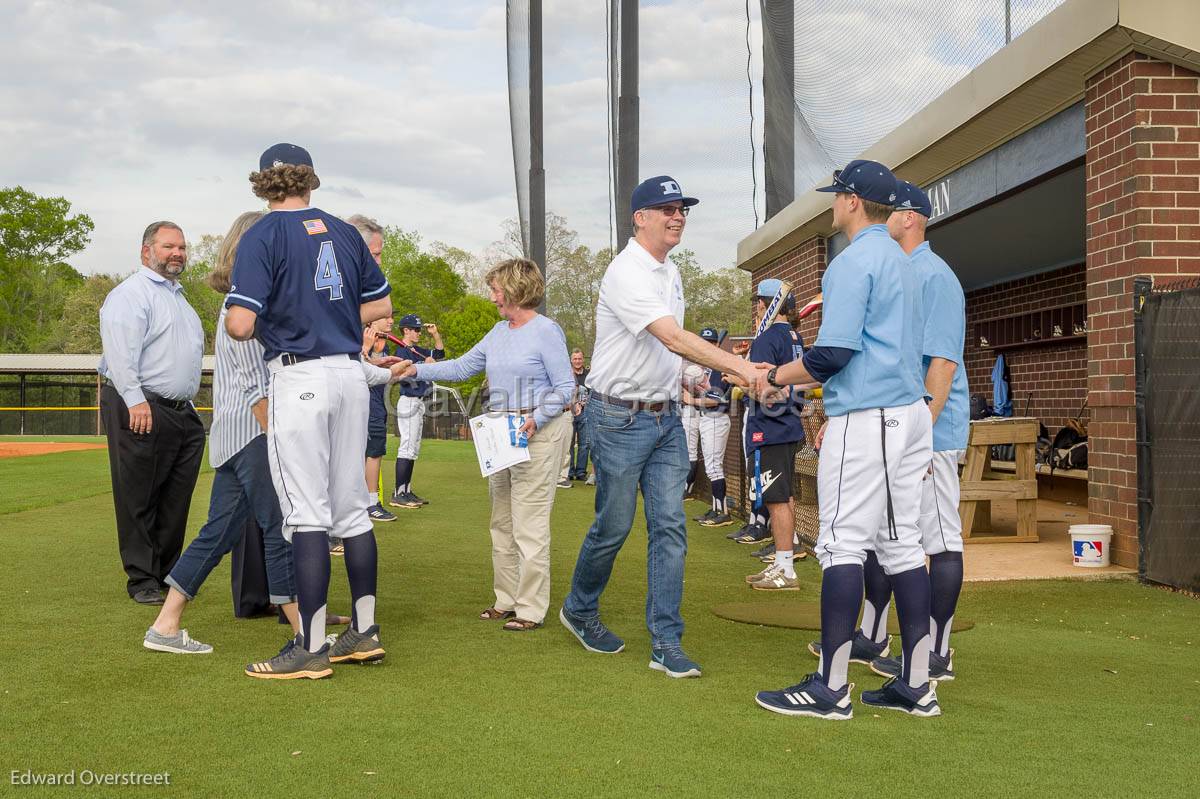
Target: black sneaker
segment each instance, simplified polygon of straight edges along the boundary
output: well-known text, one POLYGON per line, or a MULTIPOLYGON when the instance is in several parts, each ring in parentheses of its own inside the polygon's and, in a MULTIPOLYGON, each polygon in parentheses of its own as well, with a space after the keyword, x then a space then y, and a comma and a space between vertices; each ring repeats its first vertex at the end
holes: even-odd
POLYGON ((421 507, 421 503, 415 499, 411 493, 407 492, 395 492, 389 500, 389 505, 393 507, 410 508, 417 508, 421 507))
MULTIPOLYGON (((931 652, 929 666, 929 679, 936 681, 953 681, 955 677, 952 660, 954 651, 952 648, 948 657, 944 657, 931 652)), ((881 676, 892 678, 899 678, 902 673, 902 663, 899 657, 881 657, 873 659, 869 664, 872 671, 881 676)))
POLYGON ((368 516, 374 522, 389 522, 394 521, 398 518, 395 515, 383 508, 381 504, 378 503, 368 508, 368 516))
POLYGON ((711 519, 717 515, 715 511, 711 507, 702 515, 697 517, 693 517, 693 521, 703 524, 706 522, 704 521, 711 519))
POLYGON ((800 683, 779 691, 762 691, 757 694, 755 700, 758 705, 773 712, 793 716, 807 716, 832 720, 849 720, 853 715, 850 693, 854 686, 851 682, 838 691, 833 691, 821 681, 820 676, 814 673, 806 676, 800 683))
POLYGON ((409 493, 409 497, 420 505, 428 505, 429 501, 421 497, 410 491, 409 493))
POLYGON ((318 652, 311 653, 306 650, 299 635, 286 643, 277 655, 266 661, 249 664, 245 669, 245 673, 249 676, 262 679, 318 679, 330 676, 333 672, 329 658, 330 645, 326 643, 318 652))
POLYGON ((735 540, 745 533, 751 526, 749 523, 744 525, 739 529, 726 534, 726 538, 730 540, 735 540))
POLYGON ((881 689, 872 691, 863 691, 860 698, 863 703, 870 706, 901 711, 919 717, 930 717, 942 715, 936 694, 936 683, 928 682, 923 688, 914 689, 894 677, 885 682, 881 689))
POLYGON ((761 548, 751 553, 751 557, 764 558, 768 557, 773 559, 775 551, 775 545, 773 541, 771 541, 761 548))
POLYGON ((329 651, 329 662, 334 663, 352 662, 357 663, 372 663, 380 661, 384 658, 385 652, 379 640, 379 625, 372 625, 363 633, 357 633, 352 626, 338 636, 329 651))
POLYGON ((749 525, 743 534, 734 539, 737 543, 746 544, 761 544, 772 539, 772 533, 763 526, 755 525, 749 525))
POLYGON ((711 518, 704 520, 700 520, 700 525, 711 527, 721 527, 733 525, 733 518, 727 513, 714 514, 711 518))
MULTIPOLYGON (((869 666, 878 658, 886 658, 890 649, 890 635, 881 645, 870 641, 860 630, 856 630, 853 638, 849 662, 858 663, 869 666)), ((810 653, 819 658, 821 654, 821 642, 817 640, 809 643, 807 648, 810 653)))

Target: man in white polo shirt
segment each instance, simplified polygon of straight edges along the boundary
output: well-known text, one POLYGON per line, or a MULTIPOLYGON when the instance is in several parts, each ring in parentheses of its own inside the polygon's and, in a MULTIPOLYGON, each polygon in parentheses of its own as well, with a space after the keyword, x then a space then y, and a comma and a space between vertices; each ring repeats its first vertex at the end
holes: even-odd
POLYGON ((700 677, 700 667, 683 652, 680 644, 684 626, 680 611, 687 540, 682 497, 689 466, 686 443, 679 412, 681 358, 739 376, 747 382, 763 386, 766 372, 682 329, 685 308, 680 273, 666 255, 680 242, 689 209, 700 201, 684 196, 676 180, 661 175, 642 182, 632 193, 631 206, 635 236, 610 264, 603 279, 597 309, 595 350, 587 385, 591 393, 585 412, 597 482, 595 518, 581 547, 569 592, 559 618, 588 651, 614 654, 624 650, 624 643, 599 620, 599 602, 617 555, 629 533, 636 508, 638 488, 642 489, 649 541, 646 617, 652 648, 650 667, 674 677, 700 677))

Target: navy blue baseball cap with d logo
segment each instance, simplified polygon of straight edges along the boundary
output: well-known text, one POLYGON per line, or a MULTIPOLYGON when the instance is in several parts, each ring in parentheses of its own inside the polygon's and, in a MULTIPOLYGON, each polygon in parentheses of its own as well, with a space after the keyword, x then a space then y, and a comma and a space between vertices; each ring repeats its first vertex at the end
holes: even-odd
POLYGON ((630 213, 649 207, 664 205, 675 202, 679 202, 685 207, 693 206, 699 203, 698 199, 684 196, 678 182, 669 176, 663 175, 650 178, 644 181, 635 188, 631 196, 631 206, 630 213))
POLYGON ((874 161, 858 159, 852 161, 844 168, 833 173, 833 181, 831 185, 818 188, 816 191, 854 194, 865 200, 889 206, 893 206, 897 198, 897 181, 894 175, 886 166, 874 161))
POLYGON ((931 203, 927 195, 922 189, 907 181, 897 181, 897 199, 894 206, 896 211, 914 211, 928 218, 932 213, 931 203))
POLYGON ((423 326, 422 321, 418 315, 412 314, 408 314, 399 319, 397 325, 403 329, 414 329, 421 330, 423 326))
MULTIPOLYGON (((297 145, 286 143, 280 143, 271 146, 261 154, 259 164, 259 171, 265 171, 280 166, 289 165, 314 167, 313 162, 308 151, 297 145)), ((319 178, 314 175, 314 189, 320 186, 319 178)))
POLYGON ((719 334, 714 328, 706 327, 701 329, 698 335, 703 340, 714 343, 719 340, 719 334))

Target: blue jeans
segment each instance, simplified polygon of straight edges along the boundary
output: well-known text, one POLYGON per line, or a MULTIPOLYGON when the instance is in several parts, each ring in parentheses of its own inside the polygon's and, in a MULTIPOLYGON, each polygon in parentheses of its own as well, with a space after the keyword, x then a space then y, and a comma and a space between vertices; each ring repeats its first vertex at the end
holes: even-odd
POLYGON ((599 600, 610 577, 613 564, 630 531, 636 509, 638 490, 642 492, 648 533, 646 621, 654 648, 679 644, 685 627, 680 612, 683 590, 684 564, 687 549, 686 522, 682 501, 689 465, 685 435, 676 409, 660 413, 631 410, 604 402, 594 394, 585 411, 596 478, 595 518, 582 545, 573 576, 571 590, 563 604, 567 612, 587 619, 599 616, 599 600))
POLYGON ((269 470, 266 437, 259 435, 216 470, 211 492, 208 520, 180 557, 166 579, 166 583, 183 593, 189 600, 194 599, 204 581, 226 553, 230 552, 242 535, 246 523, 252 516, 263 531, 270 602, 280 604, 295 601, 296 590, 291 548, 281 535, 282 515, 269 470))
POLYGON ((586 406, 584 411, 573 417, 573 436, 569 461, 569 478, 583 480, 586 476, 591 447, 586 419, 586 406))

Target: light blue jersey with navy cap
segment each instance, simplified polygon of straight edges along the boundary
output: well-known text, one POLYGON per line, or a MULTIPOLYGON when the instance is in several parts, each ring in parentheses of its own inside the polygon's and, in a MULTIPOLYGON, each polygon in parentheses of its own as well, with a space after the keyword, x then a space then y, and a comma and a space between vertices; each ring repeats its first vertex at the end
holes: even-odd
POLYGON ((859 231, 849 245, 831 261, 822 278, 822 322, 814 346, 844 348, 856 351, 847 364, 823 385, 825 415, 833 417, 864 409, 906 406, 924 397, 922 358, 923 319, 921 283, 904 250, 891 238, 884 224, 873 224, 859 231))
POLYGON ((923 242, 910 253, 912 264, 921 280, 924 320, 922 352, 923 373, 927 371, 932 358, 941 358, 957 363, 947 401, 933 428, 933 451, 939 451, 966 449, 969 431, 970 404, 968 383, 963 358, 965 335, 965 296, 960 283, 948 265, 933 252, 928 242, 923 242))
POLYGON ((319 209, 272 210, 245 233, 238 246, 226 305, 239 305, 258 313, 255 332, 265 349, 264 356, 268 361, 284 353, 309 356, 361 353, 362 343, 361 304, 387 296, 391 289, 356 228, 319 209))

